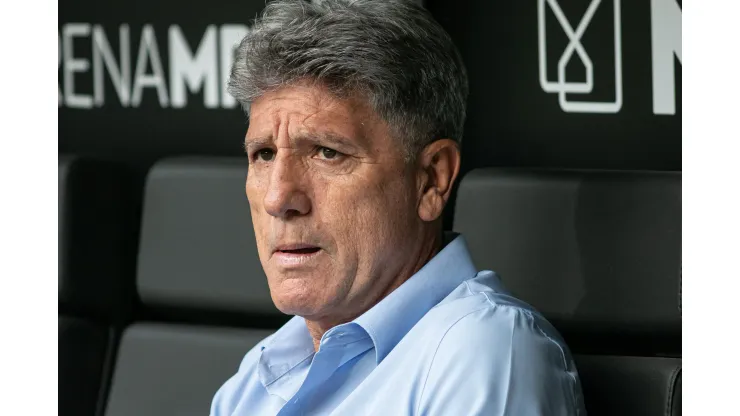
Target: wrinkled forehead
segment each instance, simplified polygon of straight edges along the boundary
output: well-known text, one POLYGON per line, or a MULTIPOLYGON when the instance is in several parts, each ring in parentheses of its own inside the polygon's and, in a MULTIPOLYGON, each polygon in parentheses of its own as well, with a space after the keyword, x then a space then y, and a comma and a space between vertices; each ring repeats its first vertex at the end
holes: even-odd
POLYGON ((254 140, 276 139, 282 136, 288 138, 300 136, 310 136, 351 139, 359 145, 369 146, 389 135, 390 131, 385 123, 372 109, 363 96, 337 97, 326 89, 316 85, 310 86, 298 84, 266 92, 251 103, 249 128, 246 137, 247 143, 254 140))

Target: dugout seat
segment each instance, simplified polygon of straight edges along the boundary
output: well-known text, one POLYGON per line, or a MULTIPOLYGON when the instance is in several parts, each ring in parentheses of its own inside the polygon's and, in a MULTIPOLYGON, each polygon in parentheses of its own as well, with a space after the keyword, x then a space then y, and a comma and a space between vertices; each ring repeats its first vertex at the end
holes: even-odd
POLYGON ((457 196, 454 218, 454 230, 464 234, 477 267, 496 271, 509 290, 538 309, 562 332, 574 354, 582 381, 588 415, 653 415, 680 414, 681 344, 680 278, 681 274, 681 173, 660 172, 552 171, 529 171, 490 168, 470 171, 461 182, 457 196))
POLYGON ((136 287, 144 307, 157 322, 138 322, 123 331, 105 416, 179 416, 208 414, 211 399, 219 387, 236 372, 243 356, 256 344, 289 318, 278 311, 271 301, 265 275, 258 259, 248 204, 244 190, 248 162, 242 158, 177 158, 158 162, 150 171, 146 182, 136 287), (257 329, 234 329, 235 325, 257 329))

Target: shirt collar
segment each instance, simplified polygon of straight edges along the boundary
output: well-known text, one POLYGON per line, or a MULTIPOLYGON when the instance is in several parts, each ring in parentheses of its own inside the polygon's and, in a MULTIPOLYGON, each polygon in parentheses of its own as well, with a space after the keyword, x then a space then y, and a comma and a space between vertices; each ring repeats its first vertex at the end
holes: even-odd
POLYGON ((450 242, 416 273, 377 304, 353 321, 364 329, 372 339, 376 354, 376 363, 380 363, 386 356, 406 334, 425 314, 454 290, 459 284, 475 276, 477 272, 472 260, 464 238, 456 233, 445 233, 445 240, 450 242))
MULTIPOLYGON (((446 233, 445 238, 449 243, 414 275, 374 306, 352 322, 331 329, 323 337, 339 331, 348 331, 350 335, 345 339, 345 343, 361 341, 364 334, 353 331, 353 327, 360 331, 366 332, 375 348, 376 363, 380 363, 413 326, 432 308, 448 295, 462 282, 475 276, 477 272, 463 237, 455 233, 446 233)), ((294 368, 314 355, 314 344, 303 317, 295 316, 272 336, 261 348, 258 370, 260 380, 266 388, 272 385, 274 392, 282 391, 279 381, 294 368)), ((343 361, 370 347, 357 344, 350 355, 346 354, 343 361)))
POLYGON ((266 344, 260 346, 261 350, 258 371, 262 384, 267 387, 314 354, 314 344, 303 317, 295 316, 276 332, 266 344))

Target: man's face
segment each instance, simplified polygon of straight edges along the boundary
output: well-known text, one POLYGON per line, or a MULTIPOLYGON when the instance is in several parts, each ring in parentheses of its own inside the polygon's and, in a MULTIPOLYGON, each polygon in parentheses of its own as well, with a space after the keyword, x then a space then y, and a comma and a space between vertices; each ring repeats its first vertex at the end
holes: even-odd
POLYGON ((353 317, 353 312, 366 310, 376 301, 413 257, 418 245, 422 223, 417 213, 419 192, 413 171, 404 160, 401 146, 392 136, 387 125, 359 98, 337 99, 320 87, 299 85, 282 88, 265 94, 252 103, 249 128, 246 137, 246 149, 250 162, 246 186, 260 259, 267 276, 273 300, 280 311, 314 320, 341 317, 353 317))

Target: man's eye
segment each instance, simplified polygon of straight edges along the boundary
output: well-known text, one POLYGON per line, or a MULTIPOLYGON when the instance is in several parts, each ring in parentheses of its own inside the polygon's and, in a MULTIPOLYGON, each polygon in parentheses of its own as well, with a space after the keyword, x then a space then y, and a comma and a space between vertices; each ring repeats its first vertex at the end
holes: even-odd
POLYGON ((319 151, 319 155, 324 159, 335 159, 339 154, 337 151, 326 147, 320 147, 319 151))
POLYGON ((274 158, 275 152, 271 149, 262 149, 258 151, 257 150, 256 158, 265 161, 270 161, 274 158))

